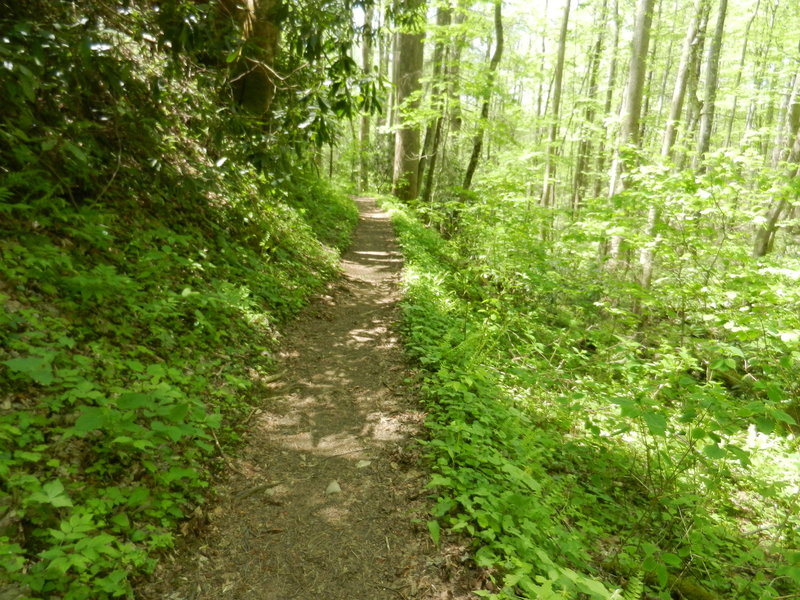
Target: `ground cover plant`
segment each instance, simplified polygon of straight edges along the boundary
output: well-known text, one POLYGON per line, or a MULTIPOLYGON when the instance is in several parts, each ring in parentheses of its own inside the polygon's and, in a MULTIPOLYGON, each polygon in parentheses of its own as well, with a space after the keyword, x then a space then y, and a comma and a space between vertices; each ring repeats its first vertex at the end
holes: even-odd
POLYGON ((423 225, 411 210, 396 208, 395 220, 406 255, 404 327, 408 349, 425 369, 424 388, 429 400, 431 439, 427 444, 436 470, 430 485, 438 497, 429 529, 436 540, 442 527, 467 533, 476 540, 475 563, 495 570, 499 591, 486 597, 519 598, 786 598, 798 590, 797 492, 800 460, 784 384, 796 380, 785 373, 793 347, 765 345, 762 335, 725 337, 732 327, 715 329, 696 306, 692 321, 714 330, 694 331, 696 344, 682 342, 651 313, 645 326, 642 317, 619 306, 588 271, 582 273, 576 260, 560 263, 514 228, 528 226, 507 213, 496 219, 504 204, 483 203, 463 218, 462 230, 448 241, 423 225), (775 351, 774 373, 761 370, 751 389, 738 388, 730 381, 745 362, 753 370, 760 354, 775 351), (492 211, 495 218, 486 221, 483 211, 492 211))
MULTIPOLYGON (((55 2, 23 3, 2 12, 0 140, 0 488, 0 594, 5 598, 97 599, 132 596, 131 582, 149 572, 205 497, 212 472, 227 468, 220 452, 234 443, 274 364, 272 356, 279 329, 336 270, 339 250, 346 247, 358 214, 352 201, 319 180, 308 135, 243 109, 228 94, 236 63, 231 52, 248 52, 232 23, 213 29, 211 8, 178 3, 111 5, 55 2)), ((294 104, 285 121, 308 117, 294 104)), ((282 96, 272 104, 284 111, 293 99, 282 96)))

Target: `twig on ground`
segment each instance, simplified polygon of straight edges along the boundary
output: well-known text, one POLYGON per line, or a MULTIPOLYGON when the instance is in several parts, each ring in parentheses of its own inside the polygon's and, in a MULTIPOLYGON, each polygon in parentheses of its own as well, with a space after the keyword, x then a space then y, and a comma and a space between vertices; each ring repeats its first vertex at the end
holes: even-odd
POLYGON ((228 468, 241 475, 244 476, 244 473, 231 463, 230 459, 228 457, 225 453, 221 445, 215 432, 211 429, 210 431, 214 440, 216 446, 224 463, 228 468))
POLYGON ((370 583, 373 587, 380 588, 388 591, 392 591, 405 600, 407 600, 407 597, 399 590, 398 589, 386 586, 380 584, 370 583))

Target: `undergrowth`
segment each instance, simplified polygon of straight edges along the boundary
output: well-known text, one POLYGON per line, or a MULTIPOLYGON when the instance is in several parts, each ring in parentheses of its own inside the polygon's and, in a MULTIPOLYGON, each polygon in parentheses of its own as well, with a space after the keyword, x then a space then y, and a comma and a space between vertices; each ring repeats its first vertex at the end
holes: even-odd
POLYGON ((220 104, 214 71, 197 69, 164 46, 156 47, 146 33, 158 31, 157 14, 106 13, 101 5, 91 19, 78 20, 68 4, 53 3, 51 19, 21 20, 6 28, 0 52, 4 103, 0 128, 0 517, 0 596, 13 598, 94 599, 132 596, 132 580, 152 569, 160 553, 173 545, 178 525, 202 501, 212 470, 224 468, 218 451, 239 439, 241 418, 258 398, 260 379, 273 368, 272 354, 279 328, 337 269, 338 250, 346 246, 357 216, 354 203, 321 183, 314 171, 270 148, 260 125, 220 104), (272 160, 271 169, 255 167, 272 160))
MULTIPOLYGON (((574 269, 554 267, 533 240, 526 246, 519 235, 501 251, 509 220, 496 220, 498 231, 467 230, 447 241, 423 225, 410 209, 393 205, 394 220, 406 258, 404 328, 407 350, 423 366, 432 440, 427 442, 435 472, 430 486, 438 493, 429 532, 437 542, 442 528, 468 534, 475 542, 474 562, 490 571, 497 589, 478 593, 489 598, 608 598, 772 599, 793 597, 800 585, 797 496, 800 459, 782 394, 746 403, 714 377, 701 377, 701 360, 680 344, 651 347, 641 342, 641 329, 623 326, 636 315, 622 311, 616 321, 607 302, 574 269)), ((724 369, 726 354, 712 368, 724 369)))

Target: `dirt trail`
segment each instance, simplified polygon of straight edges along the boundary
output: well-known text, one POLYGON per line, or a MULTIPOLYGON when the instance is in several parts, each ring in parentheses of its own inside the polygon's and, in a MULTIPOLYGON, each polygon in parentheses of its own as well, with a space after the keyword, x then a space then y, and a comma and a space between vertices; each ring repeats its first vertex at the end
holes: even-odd
POLYGON ((209 510, 209 526, 179 554, 168 560, 140 598, 183 600, 301 600, 466 599, 477 585, 476 574, 463 566, 464 552, 452 546, 443 551, 433 547, 424 525, 427 475, 419 468, 411 437, 420 431, 423 416, 403 380, 409 376, 393 325, 397 322, 398 281, 402 262, 387 215, 379 210, 372 199, 357 199, 362 215, 351 250, 343 257, 344 277, 329 286, 328 294, 315 301, 285 334, 281 361, 287 375, 270 386, 271 393, 253 419, 248 445, 232 464, 235 469, 222 487, 217 506, 209 510))

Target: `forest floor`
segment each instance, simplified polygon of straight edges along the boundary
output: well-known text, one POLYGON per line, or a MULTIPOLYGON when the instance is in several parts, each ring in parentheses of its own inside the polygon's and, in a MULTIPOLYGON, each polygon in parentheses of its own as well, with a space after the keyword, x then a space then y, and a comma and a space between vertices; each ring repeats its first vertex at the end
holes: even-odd
POLYGON ((228 458, 230 469, 216 489, 212 503, 202 512, 201 527, 187 531, 180 550, 162 560, 153 579, 138 589, 139 599, 200 600, 227 598, 234 600, 435 600, 475 598, 470 590, 481 587, 482 574, 469 567, 466 548, 455 543, 434 546, 426 529, 428 495, 424 487, 429 478, 413 438, 422 434, 424 415, 409 380, 414 376, 404 357, 397 333, 399 282, 402 260, 388 216, 370 198, 359 198, 361 217, 351 248, 342 259, 343 276, 330 285, 285 332, 281 349, 283 377, 267 386, 269 392, 251 418, 247 442, 237 458, 228 458))

